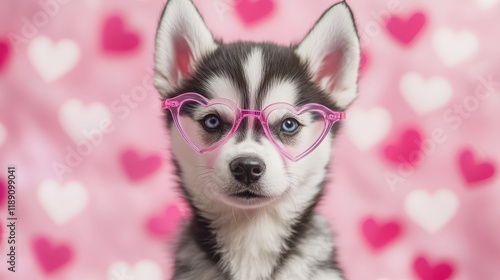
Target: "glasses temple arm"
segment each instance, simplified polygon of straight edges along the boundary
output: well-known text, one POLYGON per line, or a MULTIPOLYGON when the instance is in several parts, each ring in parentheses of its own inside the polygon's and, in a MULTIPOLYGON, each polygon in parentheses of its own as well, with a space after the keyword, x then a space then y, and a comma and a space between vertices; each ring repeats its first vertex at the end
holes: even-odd
POLYGON ((334 121, 338 121, 346 118, 346 116, 345 112, 333 112, 335 113, 331 114, 328 115, 328 119, 334 121))

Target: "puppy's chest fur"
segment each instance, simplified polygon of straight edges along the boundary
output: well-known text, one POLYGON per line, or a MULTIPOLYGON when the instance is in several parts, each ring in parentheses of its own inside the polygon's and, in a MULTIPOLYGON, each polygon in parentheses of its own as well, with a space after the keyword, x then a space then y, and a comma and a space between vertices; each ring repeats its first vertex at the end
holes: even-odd
POLYGON ((217 241, 217 247, 210 251, 192 224, 184 230, 176 254, 176 274, 173 279, 240 280, 273 280, 328 279, 333 280, 342 279, 334 258, 335 253, 331 236, 328 227, 321 217, 313 215, 306 221, 300 221, 304 230, 297 234, 289 223, 284 223, 282 218, 275 216, 271 213, 264 213, 256 217, 227 217, 228 221, 219 221, 222 223, 213 236, 217 241), (242 219, 237 223, 232 223, 229 219, 242 219), (214 258, 213 252, 217 254, 214 258))

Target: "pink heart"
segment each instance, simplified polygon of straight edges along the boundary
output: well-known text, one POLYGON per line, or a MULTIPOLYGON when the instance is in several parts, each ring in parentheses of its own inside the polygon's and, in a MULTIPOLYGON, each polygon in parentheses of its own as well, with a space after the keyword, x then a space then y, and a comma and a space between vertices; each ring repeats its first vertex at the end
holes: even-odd
POLYGON ((140 39, 138 35, 132 32, 125 29, 125 25, 123 19, 117 15, 112 16, 108 17, 104 24, 102 35, 102 46, 105 51, 109 53, 126 53, 134 50, 138 47, 140 43, 140 39))
POLYGON ((445 263, 441 263, 431 266, 428 261, 425 257, 418 257, 414 262, 413 266, 414 270, 421 280, 443 280, 450 279, 453 273, 453 268, 451 264, 445 263))
POLYGON ((275 6, 273 0, 259 0, 255 1, 249 0, 239 0, 235 7, 238 14, 243 21, 244 24, 248 26, 255 25, 253 24, 257 23, 268 16, 273 12, 275 6))
POLYGON ((385 147, 384 152, 385 157, 391 162, 395 164, 400 164, 406 162, 412 165, 419 161, 421 156, 420 149, 422 138, 419 132, 415 129, 410 128, 404 132, 400 138, 397 143, 391 144, 385 147))
POLYGON ((151 175, 161 167, 162 161, 161 157, 157 155, 151 155, 142 157, 134 150, 130 149, 124 151, 121 155, 121 163, 124 170, 129 179, 134 182, 146 178, 151 175))
POLYGON ((176 230, 179 223, 183 218, 183 216, 179 208, 175 205, 169 205, 165 211, 161 213, 150 218, 147 223, 147 228, 150 233, 155 236, 164 238, 166 236, 167 238, 176 230))
POLYGON ((369 63, 369 57, 366 51, 361 51, 360 65, 359 70, 360 74, 363 74, 366 68, 369 63))
POLYGON ((7 188, 7 182, 5 182, 2 178, 0 181, 0 209, 3 209, 3 205, 5 204, 7 196, 8 189, 7 188))
POLYGON ((377 223, 374 218, 367 218, 362 224, 361 229, 364 237, 368 242, 374 250, 378 250, 382 248, 395 239, 400 235, 401 231, 400 225, 396 222, 377 223))
POLYGON ((33 250, 36 257, 43 269, 47 274, 51 273, 61 268, 67 264, 72 258, 72 252, 69 246, 65 245, 55 245, 50 242, 47 238, 43 237, 38 237, 33 243, 33 250))
POLYGON ((410 45, 423 28, 426 22, 426 16, 421 12, 416 12, 408 18, 406 20, 396 16, 393 16, 388 19, 386 23, 386 27, 389 32, 392 36, 395 39, 399 42, 404 45, 410 45))
POLYGON ((495 173, 495 165, 491 162, 482 162, 480 163, 475 161, 474 155, 471 150, 463 150, 459 157, 459 163, 462 174, 466 182, 470 184, 474 184, 488 179, 492 177, 495 173))
POLYGON ((10 54, 10 50, 9 46, 7 42, 0 41, 0 72, 6 64, 10 54))

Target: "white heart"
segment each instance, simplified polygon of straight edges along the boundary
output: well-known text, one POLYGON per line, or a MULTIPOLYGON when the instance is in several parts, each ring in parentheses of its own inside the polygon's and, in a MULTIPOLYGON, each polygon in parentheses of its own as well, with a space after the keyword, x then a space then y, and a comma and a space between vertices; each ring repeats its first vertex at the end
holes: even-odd
POLYGON ((439 190, 432 194, 431 194, 426 191, 421 189, 417 189, 408 194, 405 200, 405 210, 410 218, 426 230, 431 233, 437 232, 439 230, 454 216, 458 209, 459 205, 458 197, 451 191, 444 189, 439 190))
POLYGON ((0 146, 4 143, 6 138, 7 138, 7 131, 2 123, 0 123, 0 146))
POLYGON ((110 113, 108 109, 104 104, 96 102, 85 106, 81 100, 75 99, 70 99, 61 106, 59 110, 59 120, 66 133, 77 143, 90 137, 92 131, 102 133, 100 130, 101 122, 104 120, 110 120, 110 113))
POLYGON ((56 181, 49 180, 41 183, 38 188, 38 198, 43 208, 46 212, 57 225, 61 225, 72 219, 86 207, 88 200, 88 194, 86 188, 80 183, 75 181, 69 182, 63 186, 57 183, 56 181))
POLYGON ((489 9, 496 5, 496 4, 500 3, 500 0, 477 0, 478 5, 483 9, 489 9))
POLYGON ((132 267, 128 264, 122 261, 115 262, 108 267, 108 280, 120 280, 124 279, 143 280, 163 280, 163 274, 162 270, 158 264, 152 261, 148 260, 143 260, 138 262, 132 267))
POLYGON ((479 47, 477 37, 472 33, 467 31, 455 32, 448 28, 440 28, 434 32, 432 42, 435 52, 445 65, 450 67, 455 66, 473 57, 477 52, 479 47))
POLYGON ((349 137, 360 150, 366 150, 374 146, 386 136, 390 129, 392 121, 390 113, 385 109, 381 107, 375 107, 368 110, 354 109, 349 110, 347 120, 348 122, 347 133, 349 137))
POLYGON ((449 101, 452 96, 452 88, 449 82, 445 78, 439 77, 433 77, 427 80, 417 73, 411 72, 403 76, 400 82, 400 88, 403 96, 406 101, 412 108, 415 112, 421 115, 437 109, 445 105, 449 101))
POLYGON ((60 40, 55 44, 48 36, 39 36, 31 40, 31 41, 28 47, 28 55, 31 63, 43 79, 47 82, 51 82, 56 80, 64 75, 72 69, 78 62, 80 55, 80 50, 78 46, 74 41, 67 39, 60 40))

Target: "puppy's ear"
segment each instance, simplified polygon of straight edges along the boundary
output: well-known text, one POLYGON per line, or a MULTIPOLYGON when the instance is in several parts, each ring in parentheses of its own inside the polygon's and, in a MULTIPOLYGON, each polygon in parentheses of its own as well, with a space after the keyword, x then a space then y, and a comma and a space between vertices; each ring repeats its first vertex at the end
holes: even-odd
POLYGON ((163 12, 156 35, 155 58, 155 72, 154 83, 159 92, 166 97, 189 76, 203 57, 211 53, 217 48, 217 44, 191 0, 169 0, 163 12))
POLYGON ((307 63, 312 76, 315 82, 319 84, 321 88, 329 94, 337 106, 344 109, 354 100, 357 94, 357 83, 360 58, 360 51, 359 40, 351 11, 349 7, 344 1, 333 6, 327 11, 321 17, 299 45, 296 48, 296 53, 303 61, 307 63))

